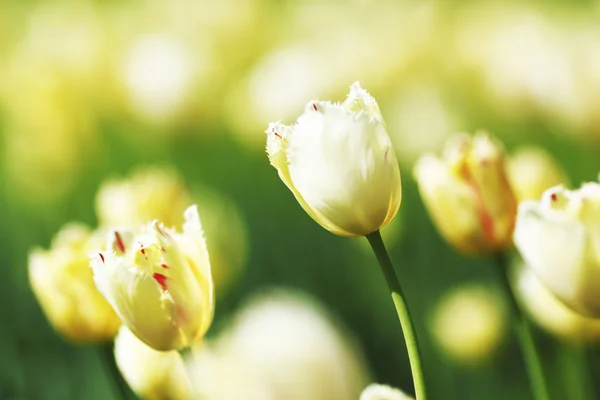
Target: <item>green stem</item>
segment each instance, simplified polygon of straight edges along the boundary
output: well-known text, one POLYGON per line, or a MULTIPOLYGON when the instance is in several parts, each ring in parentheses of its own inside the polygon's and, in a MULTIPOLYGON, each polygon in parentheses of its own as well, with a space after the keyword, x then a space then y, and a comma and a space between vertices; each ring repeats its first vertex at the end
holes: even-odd
POLYGON ((500 277, 501 285, 509 302, 512 315, 514 321, 513 326, 523 355, 532 393, 535 400, 549 400, 549 394, 544 376, 542 364, 540 357, 536 348, 530 324, 523 314, 517 301, 511 286, 508 274, 506 257, 502 252, 496 255, 495 264, 500 277))
POLYGON ((403 332, 410 362, 415 390, 416 400, 426 400, 426 389, 421 364, 421 358, 417 338, 403 292, 389 256, 382 239, 379 230, 366 236, 378 261, 386 281, 392 297, 403 332))
POLYGON ((563 387, 567 390, 563 395, 573 400, 589 400, 595 398, 590 379, 590 368, 589 368, 585 345, 576 343, 567 343, 559 341, 559 362, 560 374, 562 378, 563 387))
POLYGON ((113 341, 108 341, 98 344, 98 350, 105 370, 113 384, 117 389, 120 399, 127 400, 131 398, 137 398, 132 392, 128 385, 121 374, 116 365, 113 349, 113 341))

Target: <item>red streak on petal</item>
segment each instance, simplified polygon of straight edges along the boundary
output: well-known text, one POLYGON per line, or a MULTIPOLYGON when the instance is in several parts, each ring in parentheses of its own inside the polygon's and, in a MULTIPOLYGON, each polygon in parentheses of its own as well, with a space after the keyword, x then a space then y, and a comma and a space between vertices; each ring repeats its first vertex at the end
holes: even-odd
POLYGON ((386 148, 384 156, 384 161, 387 161, 388 154, 389 150, 389 146, 388 148, 386 148))
POLYGON ((169 269, 170 267, 166 264, 162 263, 164 264, 161 264, 161 267, 165 269, 169 269))
POLYGON ((318 109, 316 105, 316 104, 313 103, 312 105, 314 110, 317 111, 318 111, 318 109))
POLYGON ((119 233, 120 232, 114 232, 116 243, 117 246, 120 251, 120 252, 125 253, 125 246, 121 236, 119 233))
POLYGON ((163 252, 167 252, 166 251, 164 247, 161 247, 161 251, 163 252))
POLYGON ((273 130, 274 135, 280 138, 281 140, 282 138, 282 136, 276 132, 274 131, 273 130))
POLYGON ((99 255, 103 263, 105 263, 105 261, 104 257, 102 253, 99 253, 99 255))
POLYGON ((141 248, 140 251, 144 256, 145 254, 145 249, 143 248, 141 248))
POLYGON ((551 196, 551 200, 555 202, 556 200, 557 202, 557 195, 556 193, 552 193, 551 196))
POLYGON ((167 286, 166 282, 168 278, 164 275, 159 273, 155 273, 152 275, 155 280, 161 287, 163 291, 166 291, 167 290, 167 286))
POLYGON ((466 163, 463 163, 462 168, 462 174, 467 183, 470 187, 473 193, 475 199, 479 220, 486 240, 488 245, 493 244, 495 240, 494 222, 490 213, 486 208, 480 188, 471 173, 466 163))

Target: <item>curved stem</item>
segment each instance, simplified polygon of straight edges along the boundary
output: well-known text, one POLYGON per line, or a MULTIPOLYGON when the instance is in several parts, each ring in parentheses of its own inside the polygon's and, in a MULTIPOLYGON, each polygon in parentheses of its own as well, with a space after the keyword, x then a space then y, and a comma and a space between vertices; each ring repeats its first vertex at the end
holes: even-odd
POLYGON ((501 285, 509 302, 512 316, 514 320, 513 327, 524 358, 526 368, 529 378, 531 390, 535 400, 549 400, 549 393, 545 379, 541 360, 538 352, 536 348, 530 325, 528 321, 523 314, 512 289, 508 275, 506 257, 502 252, 496 255, 495 264, 500 277, 501 285))
POLYGON ((104 368, 113 384, 117 389, 120 399, 127 400, 131 398, 136 398, 121 374, 116 365, 113 349, 113 341, 108 341, 99 344, 98 349, 104 368))
POLYGON ((417 338, 403 292, 380 234, 379 230, 366 236, 375 254, 387 283, 399 318, 408 352, 415 390, 416 400, 426 400, 426 392, 421 363, 420 353, 417 338))

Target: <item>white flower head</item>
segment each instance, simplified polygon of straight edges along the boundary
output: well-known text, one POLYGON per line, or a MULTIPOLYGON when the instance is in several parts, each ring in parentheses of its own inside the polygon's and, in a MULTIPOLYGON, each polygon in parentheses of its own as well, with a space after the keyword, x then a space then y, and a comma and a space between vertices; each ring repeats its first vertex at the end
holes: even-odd
POLYGON ((203 336, 212 321, 214 308, 213 289, 208 253, 196 206, 192 206, 186 210, 182 233, 168 228, 156 220, 146 226, 137 234, 124 230, 112 230, 109 235, 107 251, 90 254, 96 286, 112 306, 128 328, 146 344, 158 350, 170 350, 188 347, 203 336))
POLYGON ((414 400, 413 397, 406 394, 398 389, 385 385, 373 383, 366 387, 362 393, 359 400, 414 400))
POLYGON ((527 264, 551 293, 577 312, 582 314, 596 317, 600 317, 600 183, 585 183, 580 189, 571 191, 559 186, 548 189, 539 202, 529 201, 522 202, 519 207, 515 231, 515 243, 527 264))
POLYGON ((278 171, 280 177, 292 192, 305 211, 317 222, 332 233, 343 236, 364 236, 385 226, 397 213, 401 199, 401 184, 398 163, 377 103, 359 84, 355 82, 345 103, 333 103, 326 101, 312 101, 307 104, 305 111, 291 127, 278 122, 269 124, 267 131, 267 151, 271 163, 278 171))

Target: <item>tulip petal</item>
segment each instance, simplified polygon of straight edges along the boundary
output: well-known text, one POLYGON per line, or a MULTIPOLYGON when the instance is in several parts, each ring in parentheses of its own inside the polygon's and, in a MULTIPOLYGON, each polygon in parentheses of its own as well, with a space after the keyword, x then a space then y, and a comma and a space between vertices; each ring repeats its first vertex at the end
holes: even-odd
POLYGON ((594 289, 600 281, 600 267, 598 263, 588 257, 591 243, 590 238, 583 224, 558 211, 544 208, 540 204, 532 202, 523 202, 519 207, 514 239, 516 245, 526 262, 532 269, 541 282, 545 285, 560 299, 576 311, 588 315, 600 315, 600 291, 594 289))

